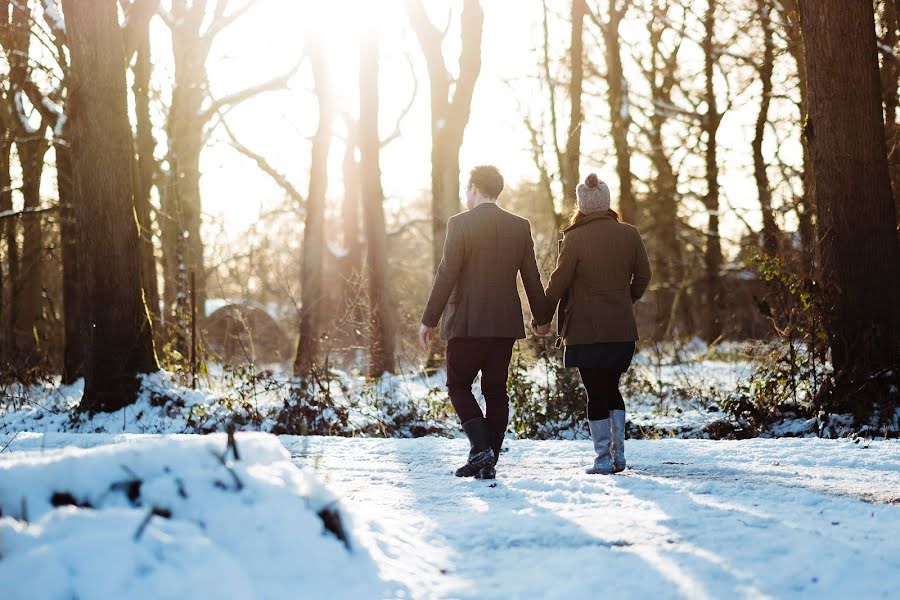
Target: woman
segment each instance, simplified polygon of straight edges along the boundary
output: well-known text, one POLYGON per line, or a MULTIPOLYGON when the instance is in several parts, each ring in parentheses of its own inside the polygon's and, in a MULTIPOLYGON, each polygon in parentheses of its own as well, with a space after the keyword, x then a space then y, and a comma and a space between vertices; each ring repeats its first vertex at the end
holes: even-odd
POLYGON ((563 301, 559 334, 564 343, 564 366, 578 369, 588 395, 588 417, 591 435, 597 455, 593 467, 586 471, 591 474, 609 474, 624 470, 625 405, 618 387, 621 375, 629 368, 638 338, 633 305, 644 294, 651 277, 649 261, 640 234, 635 227, 619 222, 617 214, 610 209, 610 194, 608 186, 591 173, 576 189, 578 209, 564 232, 557 266, 551 276, 546 293, 551 308, 563 301))

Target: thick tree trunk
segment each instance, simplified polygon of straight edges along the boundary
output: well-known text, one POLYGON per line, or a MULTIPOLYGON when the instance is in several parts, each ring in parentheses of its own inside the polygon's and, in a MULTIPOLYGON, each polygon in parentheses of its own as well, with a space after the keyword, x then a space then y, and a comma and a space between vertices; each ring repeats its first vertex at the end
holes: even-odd
POLYGON ((633 190, 631 168, 631 150, 628 140, 628 133, 631 123, 627 81, 624 76, 621 58, 621 44, 619 30, 620 22, 624 17, 629 5, 626 0, 619 8, 619 0, 611 0, 608 22, 602 27, 606 46, 607 80, 609 91, 610 120, 617 161, 617 173, 620 185, 619 196, 620 216, 624 222, 637 224, 637 208, 633 190))
POLYGON ((323 292, 324 218, 327 183, 327 163, 335 115, 333 98, 324 55, 320 45, 314 42, 307 47, 312 66, 319 111, 318 128, 312 143, 309 188, 306 203, 306 213, 301 261, 301 303, 299 319, 299 338, 292 371, 297 376, 306 375, 313 369, 320 349, 320 339, 323 292))
POLYGON ((719 231, 719 197, 717 133, 721 120, 714 85, 714 71, 717 60, 715 34, 717 0, 708 0, 704 21, 705 35, 703 41, 704 63, 705 101, 708 109, 703 117, 702 128, 707 140, 705 159, 707 192, 704 201, 708 217, 704 255, 706 305, 704 309, 703 335, 706 342, 712 342, 722 336, 722 304, 723 300, 721 276, 722 258, 721 241, 719 231))
POLYGON ((366 258, 366 274, 369 306, 370 348, 370 375, 376 377, 386 372, 392 373, 396 370, 395 351, 395 332, 393 311, 388 282, 387 240, 380 169, 380 141, 378 127, 378 109, 379 103, 378 80, 379 57, 377 33, 373 28, 364 33, 360 47, 360 68, 359 73, 360 107, 359 129, 360 147, 360 166, 367 247, 366 258))
POLYGON ((815 169, 818 210, 817 232, 823 288, 830 294, 830 309, 826 319, 840 398, 862 412, 870 409, 877 396, 852 393, 876 370, 894 365, 897 357, 900 266, 896 233, 896 213, 890 186, 883 119, 872 2, 847 2, 843 0, 802 0, 800 10, 808 70, 809 120, 806 132, 815 169))
POLYGON ((774 258, 780 255, 780 233, 774 215, 772 204, 772 194, 767 172, 767 166, 763 153, 763 144, 767 125, 773 85, 772 78, 774 63, 774 47, 772 23, 769 7, 770 0, 757 0, 757 13, 763 32, 763 54, 762 61, 758 68, 761 85, 761 96, 760 107, 755 126, 755 133, 752 145, 755 178, 762 219, 763 250, 774 258))
POLYGON ((13 315, 13 341, 17 363, 24 365, 36 365, 43 361, 42 341, 44 337, 43 269, 44 250, 41 212, 32 212, 40 208, 40 187, 44 163, 44 156, 48 148, 42 129, 15 140, 22 174, 22 192, 24 213, 22 217, 23 238, 20 271, 21 283, 13 287, 16 297, 13 303, 19 308, 13 315))
POLYGON ((83 314, 80 299, 81 289, 81 278, 79 274, 78 230, 75 218, 72 187, 73 181, 71 150, 67 142, 55 144, 59 206, 60 234, 62 262, 64 343, 62 383, 71 383, 81 376, 85 349, 80 320, 83 314))
POLYGON ((124 53, 115 0, 63 0, 68 42, 71 54, 69 107, 72 154, 72 193, 79 238, 82 296, 82 329, 86 347, 84 368, 85 386, 81 409, 91 412, 116 410, 134 401, 139 387, 138 374, 157 370, 151 326, 141 287, 139 239, 135 222, 131 170, 132 136, 128 119, 124 53))
POLYGON ((157 269, 153 240, 153 233, 151 221, 151 193, 157 169, 154 155, 155 145, 150 114, 150 80, 152 71, 149 27, 145 25, 139 37, 133 71, 134 75, 133 90, 135 105, 136 127, 135 143, 137 156, 135 198, 135 212, 139 228, 141 261, 142 285, 145 292, 147 305, 156 331, 160 324, 161 316, 157 269))

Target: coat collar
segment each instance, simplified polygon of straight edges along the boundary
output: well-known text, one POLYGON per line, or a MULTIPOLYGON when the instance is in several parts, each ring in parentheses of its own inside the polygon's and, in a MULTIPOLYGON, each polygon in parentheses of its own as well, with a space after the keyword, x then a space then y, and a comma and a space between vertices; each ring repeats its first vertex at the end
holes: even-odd
POLYGON ((569 226, 563 229, 563 233, 565 233, 593 222, 603 220, 613 220, 618 222, 618 214, 611 210, 588 215, 584 217, 576 223, 569 226))

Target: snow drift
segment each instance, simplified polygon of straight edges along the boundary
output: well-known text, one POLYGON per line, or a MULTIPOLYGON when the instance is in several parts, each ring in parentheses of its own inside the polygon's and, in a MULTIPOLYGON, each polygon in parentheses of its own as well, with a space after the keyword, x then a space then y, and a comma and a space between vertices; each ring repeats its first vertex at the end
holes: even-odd
POLYGON ((289 454, 273 435, 249 433, 236 435, 233 446, 225 435, 148 437, 119 437, 114 444, 95 448, 5 453, 0 458, 0 584, 5 599, 80 598, 111 598, 148 599, 194 597, 260 598, 293 597, 379 597, 382 589, 373 560, 350 536, 346 516, 332 494, 310 473, 293 465, 289 454))

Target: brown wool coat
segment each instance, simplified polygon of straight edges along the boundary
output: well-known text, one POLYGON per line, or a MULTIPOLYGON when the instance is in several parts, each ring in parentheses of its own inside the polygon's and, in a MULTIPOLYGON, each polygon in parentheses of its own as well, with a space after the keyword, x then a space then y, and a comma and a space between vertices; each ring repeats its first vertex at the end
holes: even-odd
POLYGON ((568 302, 565 308, 565 322, 560 325, 560 333, 566 345, 588 344, 600 342, 616 342, 637 341, 638 333, 632 304, 642 297, 651 279, 651 271, 647 254, 639 232, 634 226, 618 222, 609 212, 591 214, 565 230, 557 266, 551 276, 546 293, 550 315, 568 289, 568 302))
POLYGON ((522 309, 515 278, 520 274, 533 315, 545 315, 549 310, 536 262, 530 224, 528 220, 513 214, 492 203, 486 203, 450 218, 442 257, 422 319, 424 326, 436 327, 443 313, 440 334, 444 339, 482 337, 525 338, 525 332, 522 309))

